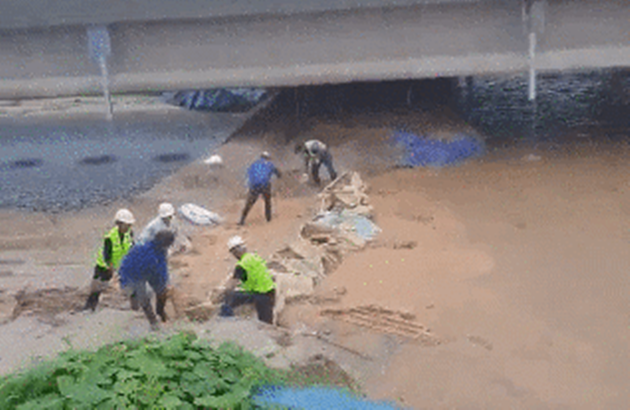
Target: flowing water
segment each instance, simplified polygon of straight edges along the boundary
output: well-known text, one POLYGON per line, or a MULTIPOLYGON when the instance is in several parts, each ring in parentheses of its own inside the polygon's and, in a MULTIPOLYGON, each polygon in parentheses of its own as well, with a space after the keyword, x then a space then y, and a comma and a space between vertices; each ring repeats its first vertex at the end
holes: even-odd
POLYGON ((630 71, 612 71, 601 71, 557 73, 537 73, 535 99, 529 100, 529 73, 509 76, 492 76, 474 77, 461 87, 461 92, 457 102, 459 108, 466 120, 479 127, 488 135, 495 138, 512 138, 529 141, 553 141, 567 135, 580 136, 596 135, 614 139, 627 138, 630 127, 630 71))

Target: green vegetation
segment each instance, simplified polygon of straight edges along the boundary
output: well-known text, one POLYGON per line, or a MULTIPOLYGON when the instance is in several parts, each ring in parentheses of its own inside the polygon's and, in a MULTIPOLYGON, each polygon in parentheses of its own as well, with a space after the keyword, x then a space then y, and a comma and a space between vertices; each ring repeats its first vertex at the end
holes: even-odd
POLYGON ((225 343, 217 348, 189 333, 180 333, 165 340, 151 339, 120 342, 103 347, 95 352, 69 351, 61 354, 59 358, 22 373, 6 376, 0 379, 0 409, 192 409, 203 408, 250 409, 257 408, 252 399, 258 387, 269 384, 285 384, 291 376, 289 372, 278 371, 267 368, 262 361, 234 344, 225 343))

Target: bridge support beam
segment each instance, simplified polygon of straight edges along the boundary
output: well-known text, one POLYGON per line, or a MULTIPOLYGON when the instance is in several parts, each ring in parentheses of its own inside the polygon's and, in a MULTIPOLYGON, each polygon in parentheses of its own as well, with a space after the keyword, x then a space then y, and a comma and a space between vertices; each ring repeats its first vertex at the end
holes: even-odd
MULTIPOLYGON (((111 92, 124 92, 241 86, 273 87, 345 82, 432 78, 436 76, 463 76, 490 73, 526 73, 532 65, 538 71, 630 66, 630 46, 627 41, 627 23, 630 19, 630 9, 624 0, 578 0, 570 2, 549 2, 544 9, 544 37, 537 36, 534 64, 529 57, 528 35, 524 35, 520 3, 493 0, 463 3, 437 2, 404 6, 283 15, 253 15, 180 21, 124 22, 108 25, 111 38, 111 56, 107 59, 111 92)), ((86 26, 62 26, 36 29, 5 30, 0 33, 0 98, 17 98, 100 93, 102 84, 100 70, 89 60, 86 26)), ((536 10, 539 0, 531 6, 531 12, 536 10)))

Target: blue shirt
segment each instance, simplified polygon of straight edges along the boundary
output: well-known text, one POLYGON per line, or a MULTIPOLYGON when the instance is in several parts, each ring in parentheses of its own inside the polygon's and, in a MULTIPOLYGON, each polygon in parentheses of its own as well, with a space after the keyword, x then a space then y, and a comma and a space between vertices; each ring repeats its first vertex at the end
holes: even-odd
POLYGON ((258 159, 258 160, 251 164, 247 172, 248 180, 250 188, 261 188, 269 185, 272 175, 275 174, 279 177, 279 172, 272 162, 267 160, 263 158, 258 159))
POLYGON ((158 294, 165 290, 169 280, 166 257, 166 253, 163 249, 156 247, 154 240, 143 244, 134 246, 124 258, 119 269, 119 274, 121 287, 125 287, 140 282, 148 282, 158 294))

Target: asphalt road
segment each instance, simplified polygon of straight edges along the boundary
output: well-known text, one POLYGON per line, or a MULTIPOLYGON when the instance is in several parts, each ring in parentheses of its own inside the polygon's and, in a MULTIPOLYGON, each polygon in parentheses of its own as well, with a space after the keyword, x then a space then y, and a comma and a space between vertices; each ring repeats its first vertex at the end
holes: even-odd
POLYGON ((3 125, 0 141, 0 208, 20 208, 30 210, 65 211, 108 202, 148 189, 157 181, 180 167, 208 154, 228 137, 232 130, 226 128, 208 127, 202 123, 193 124, 165 119, 161 121, 128 122, 97 120, 59 124, 31 124, 3 125))

